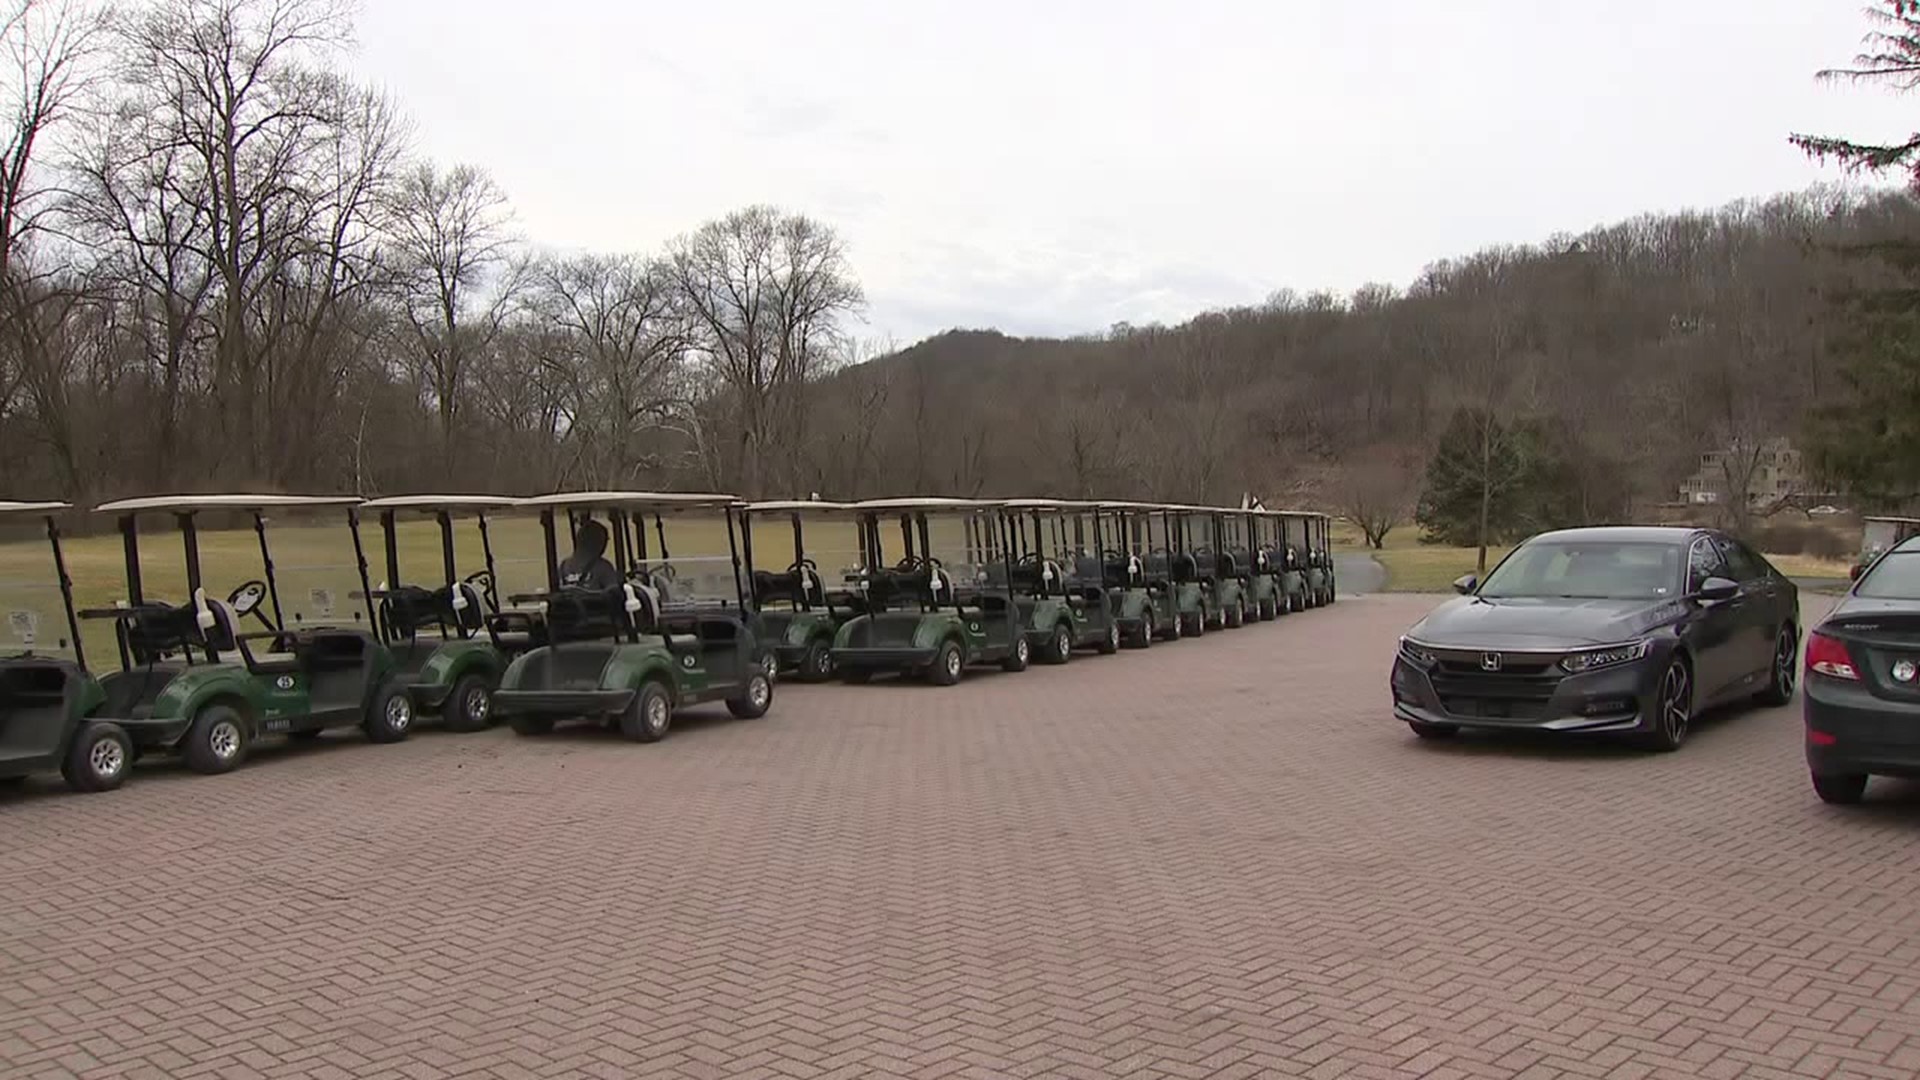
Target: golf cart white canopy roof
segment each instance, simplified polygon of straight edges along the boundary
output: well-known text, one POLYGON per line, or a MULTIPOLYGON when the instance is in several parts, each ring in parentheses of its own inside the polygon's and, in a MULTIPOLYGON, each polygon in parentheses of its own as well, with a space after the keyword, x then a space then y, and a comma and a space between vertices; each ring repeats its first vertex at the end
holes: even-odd
POLYGON ((367 500, 360 505, 363 510, 413 510, 423 512, 481 510, 509 508, 518 504, 519 500, 505 496, 458 494, 418 494, 388 496, 367 500))
POLYGON ((95 506, 94 513, 131 513, 154 512, 190 513, 218 510, 253 511, 278 508, 308 508, 357 506, 362 500, 351 496, 313 496, 270 494, 212 494, 208 495, 170 495, 141 497, 112 501, 95 506))
POLYGON ((589 492, 560 492, 516 500, 514 506, 525 509, 557 509, 587 507, 673 511, 734 508, 744 504, 736 495, 720 493, 641 492, 636 491, 593 491, 589 492))
POLYGON ((853 509, 854 504, 833 501, 815 500, 774 500, 746 504, 744 510, 750 514, 770 513, 845 512, 853 509))
POLYGON ((70 503, 56 501, 38 502, 21 502, 0 500, 0 515, 35 514, 46 514, 71 509, 70 503))
POLYGON ((937 497, 902 497, 867 500, 851 504, 850 508, 858 511, 949 512, 962 513, 998 509, 1004 505, 1003 501, 937 497))
POLYGON ((1102 505, 1093 501, 1065 499, 1037 498, 1019 498, 1006 500, 1002 505, 1006 509, 1016 511, 1069 511, 1094 509, 1102 505))

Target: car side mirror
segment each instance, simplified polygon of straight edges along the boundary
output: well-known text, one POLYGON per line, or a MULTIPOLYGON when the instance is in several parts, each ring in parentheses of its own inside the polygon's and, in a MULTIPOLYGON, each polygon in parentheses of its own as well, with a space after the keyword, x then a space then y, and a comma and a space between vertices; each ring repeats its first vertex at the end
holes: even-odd
POLYGON ((1467 574, 1455 580, 1452 585, 1456 592, 1463 595, 1471 594, 1479 582, 1475 574, 1467 574))
POLYGON ((1694 599, 1704 602, 1718 602, 1730 599, 1738 594, 1739 586, 1737 582, 1721 577, 1708 577, 1693 594, 1694 599))

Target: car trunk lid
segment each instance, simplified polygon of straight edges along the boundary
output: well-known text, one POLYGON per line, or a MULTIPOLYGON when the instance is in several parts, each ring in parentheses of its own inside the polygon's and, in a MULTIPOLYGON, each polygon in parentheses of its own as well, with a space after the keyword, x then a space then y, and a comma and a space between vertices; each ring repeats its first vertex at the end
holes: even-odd
POLYGON ((1866 612, 1837 616, 1819 628, 1819 633, 1842 642, 1853 659, 1862 682, 1874 695, 1883 699, 1904 702, 1920 702, 1920 612, 1866 612))

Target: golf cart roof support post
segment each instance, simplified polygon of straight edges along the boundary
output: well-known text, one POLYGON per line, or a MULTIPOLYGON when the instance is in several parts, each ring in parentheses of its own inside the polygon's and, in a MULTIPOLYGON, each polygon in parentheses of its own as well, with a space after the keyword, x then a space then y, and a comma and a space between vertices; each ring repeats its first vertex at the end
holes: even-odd
POLYGON ((46 532, 51 549, 66 616, 75 661, 82 670, 87 670, 87 665, 78 628, 78 619, 74 603, 72 584, 65 562, 58 525, 53 513, 45 516, 46 532))
MULTIPOLYGON (((1002 592, 1007 605, 1007 616, 1009 620, 1016 620, 1018 608, 1013 589, 1014 573, 1014 557, 1010 543, 1003 546, 1002 556, 1005 572, 1002 584, 1002 592)), ((1002 510, 987 511, 1005 525, 1004 532, 1010 542, 1011 536, 1011 526, 1007 519, 1012 516, 1002 510)), ((1015 633, 1020 632, 1016 626, 1015 633)))
MULTIPOLYGON (((263 570, 273 611, 275 628, 284 628, 285 623, 277 587, 277 577, 266 537, 266 520, 261 510, 255 509, 252 513, 257 540, 263 563, 263 570)), ((198 568, 196 555, 191 565, 190 573, 196 580, 190 582, 190 589, 197 587, 198 568)), ((191 531, 193 527, 190 513, 185 527, 191 531)))
POLYGON ((383 547, 388 588, 397 588, 402 584, 399 565, 397 541, 397 525, 394 509, 385 509, 380 514, 380 520, 383 536, 383 547))
POLYGON ((194 517, 191 512, 181 512, 176 514, 181 533, 185 566, 187 592, 189 596, 202 587, 202 578, 194 517))
POLYGON ((914 551, 914 539, 911 524, 911 515, 903 511, 899 519, 904 548, 903 557, 909 559, 913 557, 914 551))
POLYGON ((450 589, 456 587, 458 575, 453 526, 450 512, 442 507, 435 515, 440 531, 445 583, 450 589))
POLYGON ((541 511, 539 517, 542 528, 548 590, 553 593, 559 591, 558 555, 557 546, 555 513, 550 507, 541 511))
POLYGON ((723 508, 723 515, 726 521, 733 574, 736 590, 736 597, 740 612, 744 614, 748 609, 747 595, 742 574, 741 548, 736 535, 735 508, 723 508))
POLYGON ((499 605, 497 575, 495 571, 495 560, 490 541, 489 525, 486 513, 483 509, 477 515, 477 521, 483 552, 483 561, 487 576, 486 598, 491 606, 497 611, 499 605))
MULTIPOLYGON (((794 550, 796 560, 801 560, 808 557, 805 547, 803 530, 802 515, 797 511, 791 515, 791 525, 794 550)), ((747 540, 747 545, 749 565, 752 561, 750 532, 742 531, 747 540)), ((743 531, 746 520, 743 516, 743 531)))
POLYGON ((350 506, 347 510, 349 528, 353 541, 356 565, 360 586, 360 592, 369 629, 377 634, 380 630, 376 624, 376 617, 369 572, 369 566, 361 536, 357 508, 350 506))
MULTIPOLYGON (((662 515, 656 510, 653 516, 656 537, 660 549, 659 557, 663 562, 671 559, 665 534, 662 515)), ((644 518, 640 526, 644 532, 644 518)))
MULTIPOLYGON (((611 545, 613 549, 613 565, 622 582, 626 580, 629 572, 631 547, 629 519, 625 509, 613 507, 607 511, 610 528, 611 545)), ((641 528, 644 533, 644 523, 641 528)))
POLYGON ((924 510, 915 515, 918 535, 919 553, 922 560, 930 565, 933 558, 931 550, 929 516, 924 510))
POLYGON ((634 531, 635 535, 633 539, 635 553, 637 561, 643 563, 651 561, 650 550, 646 532, 644 518, 642 519, 634 531))
POLYGON ((139 606, 145 603, 139 556, 137 518, 135 514, 129 513, 120 517, 118 523, 122 536, 126 575, 129 593, 128 601, 130 606, 139 606))

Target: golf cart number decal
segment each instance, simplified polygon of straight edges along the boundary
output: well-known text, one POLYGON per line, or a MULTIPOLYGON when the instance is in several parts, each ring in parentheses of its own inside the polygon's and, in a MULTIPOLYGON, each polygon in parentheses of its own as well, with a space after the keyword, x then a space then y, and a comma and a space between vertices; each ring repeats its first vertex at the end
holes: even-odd
POLYGON ((692 655, 684 655, 681 660, 683 666, 690 669, 694 667, 696 663, 696 658, 692 655))
POLYGON ((293 676, 289 675, 281 675, 277 677, 275 685, 280 690, 290 690, 294 688, 295 680, 293 676))
POLYGON ((969 631, 977 634, 982 632, 981 624, 974 622, 969 624, 969 631))
POLYGON ((38 616, 36 611, 25 609, 8 611, 8 626, 13 637, 23 644, 32 646, 36 639, 38 616))

